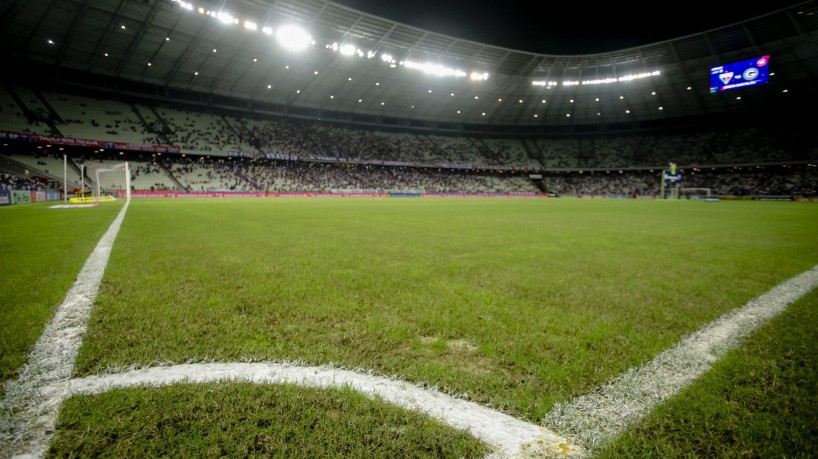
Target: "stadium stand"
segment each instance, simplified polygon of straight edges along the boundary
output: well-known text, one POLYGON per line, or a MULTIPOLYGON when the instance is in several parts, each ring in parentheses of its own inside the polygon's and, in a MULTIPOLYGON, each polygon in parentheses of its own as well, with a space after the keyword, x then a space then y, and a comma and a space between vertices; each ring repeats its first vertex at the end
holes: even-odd
POLYGON ((131 144, 139 145, 152 143, 144 125, 134 113, 130 106, 124 103, 109 99, 97 99, 43 91, 42 94, 54 109, 61 119, 58 128, 64 136, 80 139, 90 139, 121 142, 131 144))
POLYGON ((27 110, 20 105, 10 89, 3 85, 0 85, 0 121, 3 129, 13 132, 27 133, 47 135, 52 133, 50 127, 42 120, 36 119, 31 115, 27 115, 27 110))
MULTIPOLYGON (((239 191, 470 193, 540 193, 546 190, 561 196, 656 196, 659 192, 659 171, 672 161, 696 173, 685 173, 685 187, 709 188, 714 194, 741 196, 770 194, 814 196, 816 168, 805 166, 816 158, 816 148, 802 139, 803 135, 780 127, 734 126, 723 128, 692 128, 681 131, 658 130, 590 135, 512 138, 508 137, 451 135, 330 125, 313 122, 277 119, 242 113, 224 114, 151 102, 128 103, 108 97, 90 97, 43 89, 0 86, 0 131, 52 134, 51 126, 57 127, 61 137, 137 145, 176 145, 180 154, 131 157, 132 187, 138 190, 239 191), (545 173, 544 181, 531 180, 526 173, 504 174, 492 167, 506 167, 545 173), (765 167, 791 164, 795 169, 765 167)), ((10 156, 31 170, 52 178, 63 178, 63 164, 60 155, 41 146, 36 152, 16 153, 10 156)), ((87 166, 120 160, 86 152, 73 155, 68 174, 69 186, 79 186, 79 165, 84 159, 87 166)))

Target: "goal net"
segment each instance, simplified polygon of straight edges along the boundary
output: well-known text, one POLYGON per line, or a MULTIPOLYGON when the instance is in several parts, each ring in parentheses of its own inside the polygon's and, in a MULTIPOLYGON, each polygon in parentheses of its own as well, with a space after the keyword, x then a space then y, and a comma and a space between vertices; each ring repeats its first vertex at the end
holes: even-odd
POLYGON ((703 199, 711 197, 711 188, 680 188, 681 198, 692 199, 703 199))
POLYGON ((89 175, 94 179, 93 194, 94 200, 101 201, 119 199, 125 199, 130 200, 131 194, 131 177, 128 163, 105 162, 89 168, 89 175))

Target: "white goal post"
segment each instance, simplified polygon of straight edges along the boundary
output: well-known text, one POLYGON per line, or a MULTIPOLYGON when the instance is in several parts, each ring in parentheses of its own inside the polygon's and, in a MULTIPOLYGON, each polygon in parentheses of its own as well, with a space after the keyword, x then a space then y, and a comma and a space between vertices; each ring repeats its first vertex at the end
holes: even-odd
POLYGON ((130 200, 131 196, 131 176, 128 162, 113 164, 106 164, 93 168, 95 176, 93 193, 95 200, 100 200, 111 197, 116 198, 130 200))

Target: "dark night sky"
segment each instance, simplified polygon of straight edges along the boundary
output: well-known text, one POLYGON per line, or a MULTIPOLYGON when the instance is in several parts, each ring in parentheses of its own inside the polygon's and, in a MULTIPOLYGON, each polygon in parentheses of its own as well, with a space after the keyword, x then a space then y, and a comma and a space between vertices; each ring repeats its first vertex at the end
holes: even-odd
POLYGON ((509 0, 331 0, 338 4, 406 24, 459 38, 525 51, 547 54, 590 54, 623 49, 679 37, 723 26, 802 2, 802 0, 768 0, 759 2, 739 1, 680 1, 630 5, 626 3, 610 2, 595 4, 573 0, 558 2, 538 2, 509 0), (718 7, 719 3, 730 6, 718 7))

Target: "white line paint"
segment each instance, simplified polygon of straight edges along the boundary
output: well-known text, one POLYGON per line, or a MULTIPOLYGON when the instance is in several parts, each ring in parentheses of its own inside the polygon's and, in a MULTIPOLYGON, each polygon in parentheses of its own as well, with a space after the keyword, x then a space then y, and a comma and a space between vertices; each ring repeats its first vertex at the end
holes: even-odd
POLYGON ((589 394, 579 397, 568 404, 555 406, 554 410, 546 415, 543 424, 552 429, 574 436, 581 445, 592 452, 652 411, 657 405, 673 396, 712 367, 713 363, 740 343, 742 339, 763 324, 785 310, 787 306, 808 293, 818 285, 818 265, 811 269, 786 281, 741 307, 726 314, 684 339, 643 366, 632 369, 589 394))
POLYGON ((5 382, 5 398, 0 404, 0 453, 4 456, 39 457, 44 454, 51 439, 58 410, 67 393, 67 386, 82 339, 86 329, 88 317, 99 287, 114 242, 129 204, 127 201, 84 264, 76 280, 33 348, 17 379, 5 382))
POLYGON ((140 369, 118 374, 95 376, 72 380, 69 387, 70 394, 98 394, 115 388, 141 386, 163 386, 180 383, 199 383, 219 381, 232 381, 262 384, 293 384, 317 388, 348 387, 374 398, 378 397, 387 402, 404 408, 423 412, 453 427, 463 430, 497 448, 496 457, 559 457, 582 456, 585 452, 572 442, 542 427, 525 422, 475 403, 456 398, 403 381, 327 367, 306 367, 294 365, 271 363, 209 363, 205 364, 188 364, 140 369))

